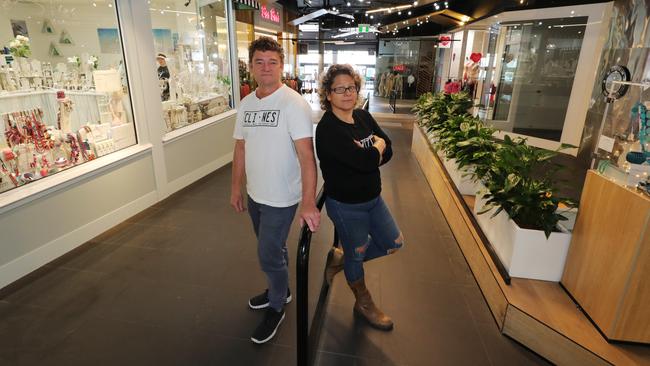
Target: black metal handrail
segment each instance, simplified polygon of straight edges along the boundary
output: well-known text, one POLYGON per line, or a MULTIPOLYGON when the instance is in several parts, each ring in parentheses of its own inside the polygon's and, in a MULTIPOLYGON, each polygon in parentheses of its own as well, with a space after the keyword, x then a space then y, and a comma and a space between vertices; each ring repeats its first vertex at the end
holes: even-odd
POLYGON ((370 93, 367 93, 364 103, 362 105, 361 109, 368 111, 369 111, 369 105, 370 93))
MULTIPOLYGON (((316 354, 315 349, 318 344, 322 322, 325 314, 324 309, 329 291, 329 286, 324 277, 320 293, 312 323, 311 331, 309 330, 308 307, 308 290, 309 258, 312 233, 307 225, 303 224, 299 238, 297 260, 297 289, 296 293, 297 299, 297 362, 299 366, 305 366, 312 365, 315 359, 316 354)), ((326 197, 323 187, 317 197, 317 207, 319 211, 322 210, 326 197)), ((335 229, 333 245, 336 246, 338 240, 338 236, 335 229)))

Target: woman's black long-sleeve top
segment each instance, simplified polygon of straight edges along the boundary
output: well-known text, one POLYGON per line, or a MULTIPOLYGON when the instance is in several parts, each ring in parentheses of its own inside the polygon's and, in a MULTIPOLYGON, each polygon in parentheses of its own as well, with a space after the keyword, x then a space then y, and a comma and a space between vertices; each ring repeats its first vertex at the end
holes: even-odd
POLYGON ((325 112, 316 129, 316 149, 326 188, 326 194, 333 199, 345 203, 359 203, 366 202, 380 195, 381 191, 381 180, 379 167, 389 161, 392 156, 392 150, 391 141, 374 119, 367 111, 358 109, 353 111, 354 124, 350 124, 340 120, 335 114, 330 111, 325 112), (378 136, 385 140, 386 147, 380 162, 380 153, 373 145, 372 135, 378 136), (361 147, 356 143, 360 143, 361 147))

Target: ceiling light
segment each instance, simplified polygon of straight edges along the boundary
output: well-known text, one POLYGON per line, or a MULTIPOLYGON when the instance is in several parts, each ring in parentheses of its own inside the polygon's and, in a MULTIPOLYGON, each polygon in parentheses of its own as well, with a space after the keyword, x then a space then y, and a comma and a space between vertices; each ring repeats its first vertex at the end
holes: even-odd
POLYGON ((370 18, 373 19, 375 17, 372 15, 370 15, 370 18))
POLYGON ((347 2, 347 6, 350 7, 351 5, 351 3, 349 2, 347 2))
POLYGON ((418 5, 418 1, 414 1, 413 4, 413 6, 417 6, 418 5))
POLYGON ((408 11, 408 15, 411 15, 412 14, 411 11, 408 11))
POLYGON ((400 12, 399 10, 398 15, 401 15, 401 11, 400 12))

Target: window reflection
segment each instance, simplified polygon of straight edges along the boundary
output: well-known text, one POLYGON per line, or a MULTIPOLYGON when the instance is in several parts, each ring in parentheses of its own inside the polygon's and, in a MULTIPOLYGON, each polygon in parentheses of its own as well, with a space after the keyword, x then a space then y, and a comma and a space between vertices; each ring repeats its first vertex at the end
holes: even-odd
POLYGON ((232 108, 229 44, 225 2, 217 0, 208 4, 205 2, 193 2, 187 7, 180 2, 159 0, 150 2, 152 18, 156 65, 166 130, 172 131, 215 116, 232 108))
POLYGON ((551 140, 560 141, 563 127, 586 26, 587 17, 547 19, 510 24, 503 24, 497 43, 492 40, 491 44, 501 56, 500 64, 497 68, 498 83, 494 97, 487 99, 494 105, 493 110, 488 110, 488 118, 497 121, 504 121, 506 127, 498 126, 507 131, 551 140))

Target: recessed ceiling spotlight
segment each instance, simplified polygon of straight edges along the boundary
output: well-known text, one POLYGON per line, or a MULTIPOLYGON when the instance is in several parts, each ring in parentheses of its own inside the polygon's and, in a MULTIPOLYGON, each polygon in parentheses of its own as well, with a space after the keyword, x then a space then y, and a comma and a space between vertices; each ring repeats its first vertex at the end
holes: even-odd
POLYGON ((401 15, 402 14, 401 11, 398 11, 398 15, 401 15))
POLYGON ((370 18, 373 19, 375 17, 372 15, 370 15, 370 18))
POLYGON ((408 11, 408 15, 411 15, 413 13, 410 11, 408 11))
POLYGON ((349 2, 347 2, 347 6, 350 7, 351 5, 351 3, 349 2))
POLYGON ((413 4, 413 6, 417 6, 418 5, 418 1, 414 1, 413 4))
POLYGON ((409 26, 406 28, 410 30, 410 26, 409 26))

